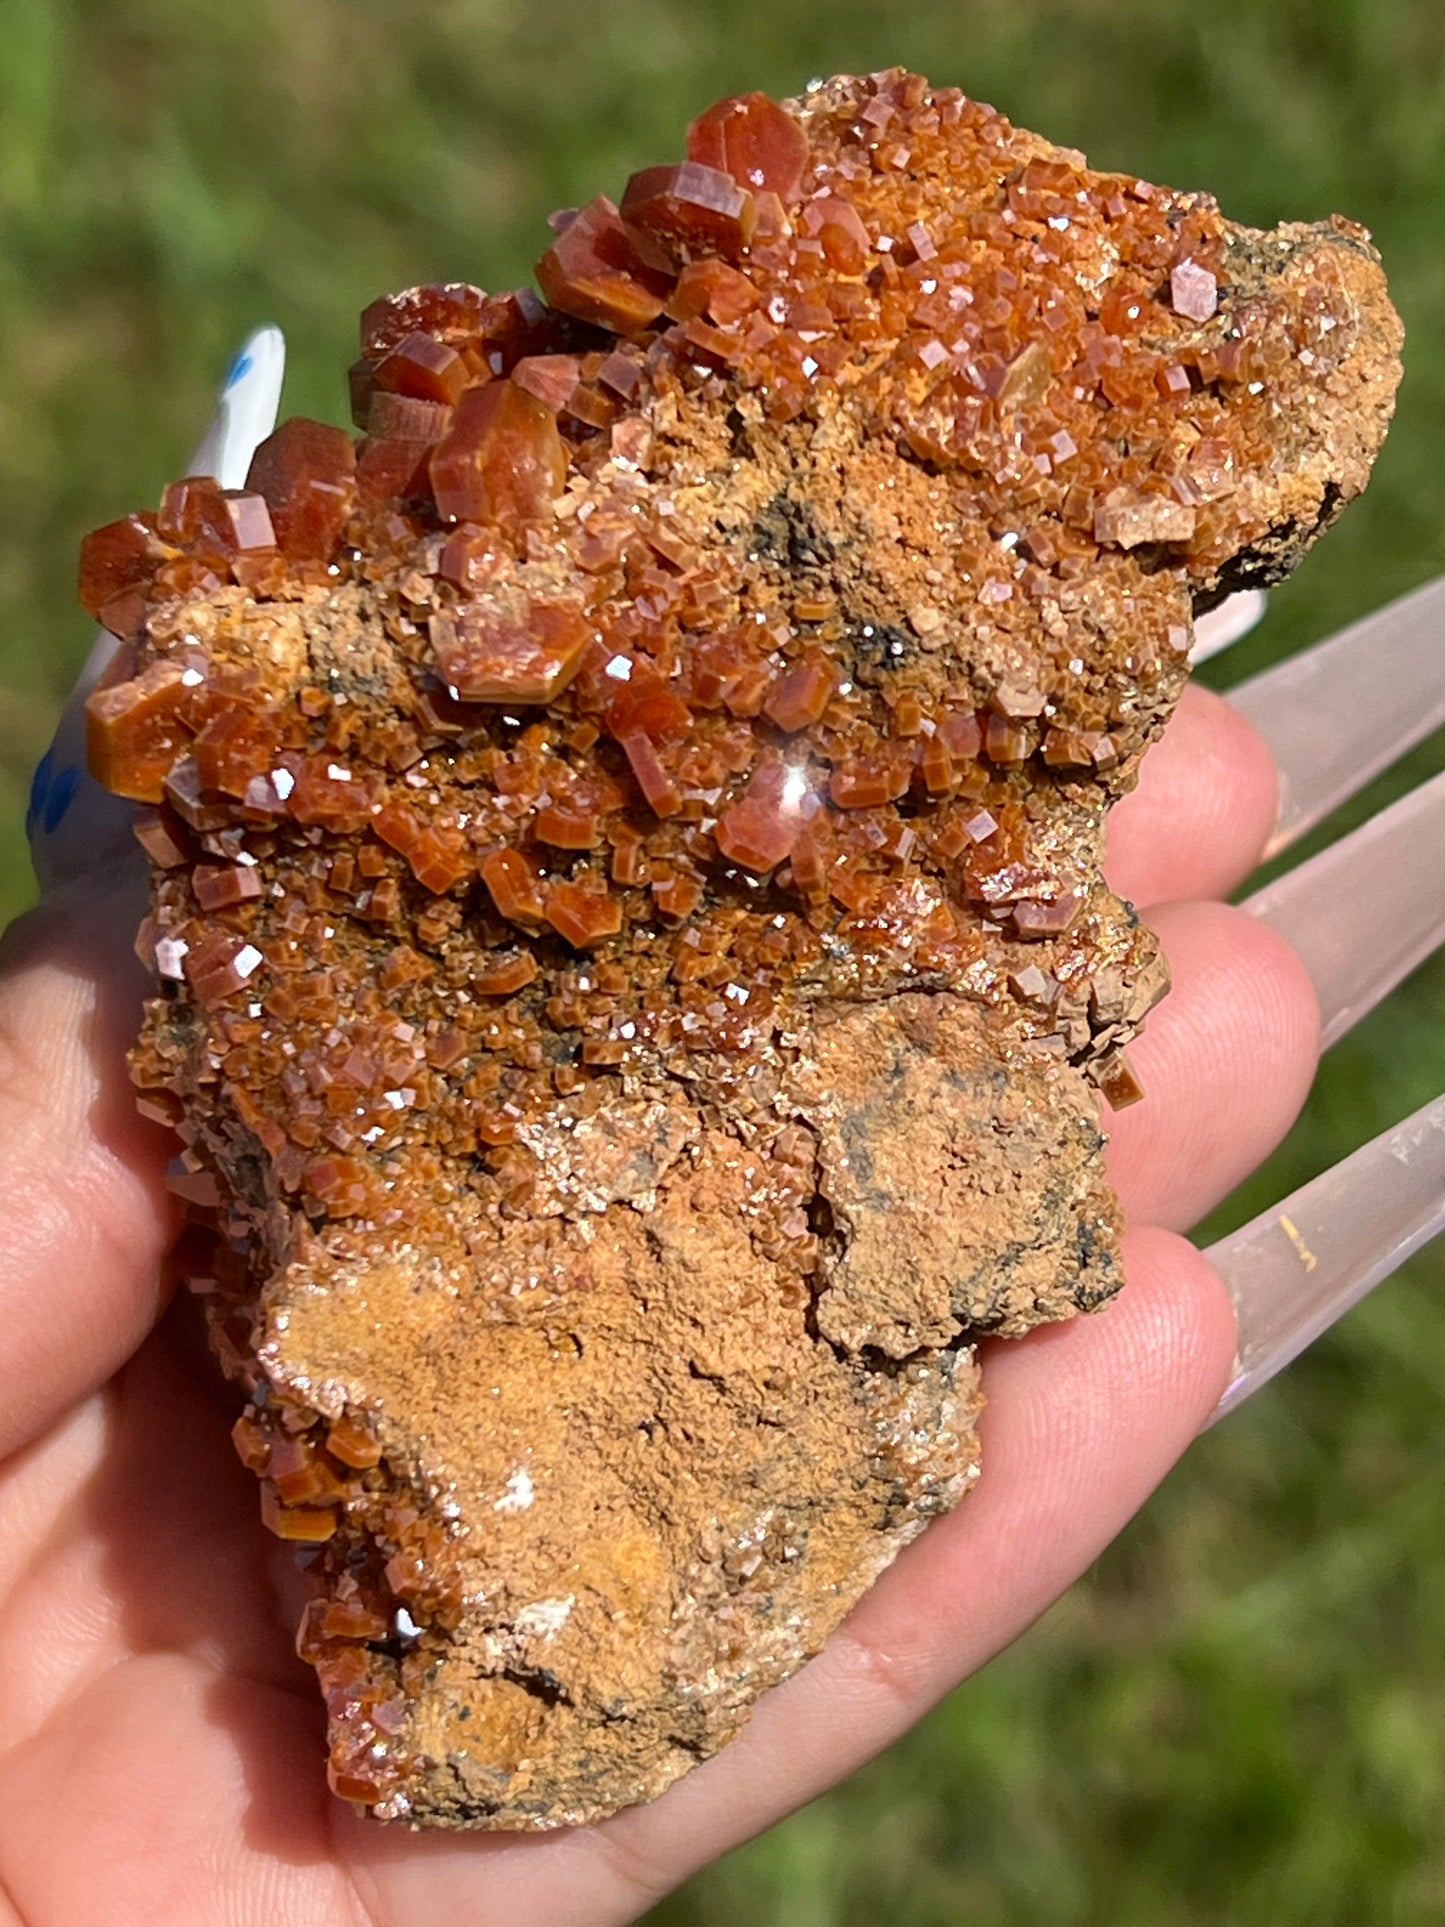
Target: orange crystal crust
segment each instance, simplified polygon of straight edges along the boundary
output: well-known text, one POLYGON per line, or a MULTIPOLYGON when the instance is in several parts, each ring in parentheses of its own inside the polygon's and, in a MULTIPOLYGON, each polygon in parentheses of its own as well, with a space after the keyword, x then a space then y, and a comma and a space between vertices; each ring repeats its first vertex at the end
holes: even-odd
POLYGON ((1156 944, 1098 873, 1103 821, 1180 692, 1195 613, 1233 586, 1276 579, 1366 479, 1393 406, 1400 334, 1368 236, 1344 220, 1259 234, 1225 222, 1212 199, 1090 169, 958 92, 894 72, 719 103, 691 127, 686 157, 556 220, 535 293, 423 287, 372 304, 349 383, 360 436, 291 420, 258 451, 245 492, 192 478, 85 543, 82 599, 126 644, 89 714, 96 774, 139 803, 155 888, 139 947, 159 978, 133 1068, 146 1110, 177 1128, 188 1275, 208 1297, 214 1346, 251 1397, 235 1435, 276 1533, 299 1542, 318 1589, 299 1638, 327 1697, 334 1789, 379 1815, 437 1825, 538 1827, 590 1820, 656 1792, 735 1733, 756 1695, 812 1653, 886 1562, 975 1478, 976 1340, 1096 1306, 1121 1282, 1092 1089, 1137 1096, 1122 1049, 1165 982, 1156 944))

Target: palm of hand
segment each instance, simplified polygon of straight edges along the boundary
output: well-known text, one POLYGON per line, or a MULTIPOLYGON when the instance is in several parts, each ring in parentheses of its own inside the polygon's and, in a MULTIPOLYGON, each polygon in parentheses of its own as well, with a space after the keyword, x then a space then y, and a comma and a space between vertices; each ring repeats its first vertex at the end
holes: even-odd
POLYGON ((1214 902, 1251 868, 1272 821, 1274 777, 1258 741, 1214 699, 1194 693, 1149 763, 1141 790, 1114 819, 1112 880, 1142 905, 1183 898, 1156 915, 1178 986, 1136 1053, 1152 1100, 1116 1122, 1111 1169, 1130 1216, 1129 1291, 1103 1315, 994 1349, 981 1490, 901 1557, 815 1663, 763 1702, 742 1738, 655 1803, 592 1829, 541 1836, 421 1836, 362 1822, 325 1790, 323 1718, 312 1675, 291 1650, 300 1592, 290 1560, 259 1524, 253 1481, 226 1448, 227 1407, 189 1299, 155 1318, 168 1217, 158 1181, 165 1144, 132 1116, 120 1058, 134 1023, 135 979, 115 973, 136 909, 124 891, 101 911, 94 884, 61 894, 11 939, 0 1001, 0 1140, 10 1165, 0 1302, 9 1409, 0 1428, 0 1775, 0 1915, 32 1922, 422 1922, 451 1918, 602 1923, 627 1920, 701 1863, 785 1813, 877 1750, 1029 1622, 1116 1532, 1188 1442, 1216 1399, 1232 1358, 1232 1326, 1222 1288, 1177 1232, 1235 1183, 1287 1128, 1314 1068, 1313 1002, 1299 966, 1270 934, 1214 902))

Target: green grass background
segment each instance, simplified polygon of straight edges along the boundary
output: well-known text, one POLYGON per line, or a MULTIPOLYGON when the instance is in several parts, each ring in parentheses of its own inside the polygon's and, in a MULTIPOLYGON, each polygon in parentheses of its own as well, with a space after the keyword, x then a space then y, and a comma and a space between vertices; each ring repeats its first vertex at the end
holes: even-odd
MULTIPOLYGON (((383 288, 443 276, 511 286, 541 249, 544 215, 678 151, 686 119, 714 96, 752 86, 791 92, 811 75, 903 62, 979 95, 1102 163, 1216 191, 1234 217, 1261 223, 1344 210, 1375 229, 1412 336, 1398 426, 1369 495, 1276 601, 1264 630, 1213 679, 1224 682, 1445 569, 1445 10, 1437 0, 922 0, 887 8, 850 0, 741 0, 711 8, 675 0, 240 0, 4 0, 0 44, 0 909, 18 910, 31 893, 19 829, 28 775, 89 639, 72 597, 75 545, 85 528, 153 499, 194 443, 237 338, 257 320, 281 322, 291 343, 287 409, 341 420, 355 311, 383 288)), ((1427 1253, 1245 1412, 1203 1442, 1091 1575, 1038 1627, 878 1764, 693 1883, 653 1915, 657 1927, 859 1927, 956 1923, 1407 1923, 1445 1921, 1445 1259, 1427 1253)), ((1291 1142, 1218 1222, 1237 1221, 1445 1087, 1444 972, 1431 967, 1335 1052, 1291 1142)), ((1361 811, 1444 761, 1438 740, 1364 800, 1361 811)))

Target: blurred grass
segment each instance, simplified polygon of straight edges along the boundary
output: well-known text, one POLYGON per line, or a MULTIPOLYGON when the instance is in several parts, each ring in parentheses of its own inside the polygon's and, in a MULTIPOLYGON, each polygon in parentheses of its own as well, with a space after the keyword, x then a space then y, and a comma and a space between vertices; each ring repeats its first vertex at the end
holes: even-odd
MULTIPOLYGON (((1216 680, 1228 681, 1444 569, 1445 11, 1433 0, 1034 0, 918 0, 891 16, 860 0, 739 0, 713 11, 670 0, 560 0, 526 11, 492 0, 250 0, 5 0, 0 58, 0 911, 19 909, 30 890, 19 829, 28 774, 89 639, 72 597, 75 543, 85 528, 152 499, 195 441, 236 338, 263 318, 282 323, 292 347, 287 409, 340 419, 354 312, 382 288, 446 276, 505 286, 527 276, 546 214, 677 150, 683 125, 708 99, 747 86, 787 93, 815 74, 903 62, 983 96, 1097 161, 1216 191, 1232 216, 1263 223, 1342 210, 1375 229, 1413 339, 1398 425, 1371 489, 1216 680)), ((656 1927, 859 1927, 955 1923, 1407 1923, 1445 1921, 1445 1497, 1445 1263, 1428 1253, 1276 1386, 1194 1451, 1138 1522, 1050 1617, 883 1760, 655 1910, 656 1927)), ((1444 971, 1434 966, 1337 1049, 1290 1144, 1217 1221, 1236 1222, 1445 1086, 1444 971)), ((1442 762, 1438 740, 1370 794, 1371 805, 1442 762)))

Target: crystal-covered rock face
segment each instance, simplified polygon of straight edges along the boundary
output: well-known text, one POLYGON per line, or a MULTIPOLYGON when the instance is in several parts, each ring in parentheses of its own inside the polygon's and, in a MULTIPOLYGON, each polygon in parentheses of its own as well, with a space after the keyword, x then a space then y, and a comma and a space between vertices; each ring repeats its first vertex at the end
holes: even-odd
POLYGON ((158 977, 133 1067, 145 1110, 177 1128, 187 1273, 208 1299, 215 1350, 251 1396, 236 1436, 274 1531, 297 1542, 317 1589, 299 1636, 330 1709, 332 1786, 373 1813, 438 1825, 541 1827, 591 1819, 653 1794, 736 1732, 757 1694, 811 1654, 894 1553, 976 1477, 977 1340, 1099 1305, 1121 1282, 1093 1091, 1137 1096, 1122 1050, 1165 981, 1155 943, 1099 876, 1102 823, 1180 692, 1195 608, 1283 572, 1366 477, 1394 400, 1399 332, 1368 237, 1344 221, 1261 234, 1227 224, 1211 199, 1094 171, 958 93, 899 72, 831 82, 796 101, 726 100, 693 123, 685 157, 555 220, 535 294, 421 287, 370 306, 349 388, 360 436, 292 420, 260 449, 244 492, 192 477, 85 543, 82 599, 127 645, 90 708, 95 772, 138 803, 155 885, 139 947, 158 977))

